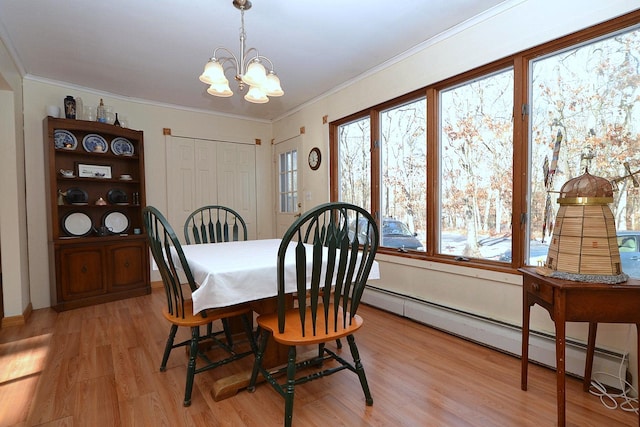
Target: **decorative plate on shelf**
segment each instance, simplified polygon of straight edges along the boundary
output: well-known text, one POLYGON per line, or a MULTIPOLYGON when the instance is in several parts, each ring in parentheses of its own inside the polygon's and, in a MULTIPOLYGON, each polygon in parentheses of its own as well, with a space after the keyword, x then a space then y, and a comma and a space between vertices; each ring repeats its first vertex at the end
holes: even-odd
POLYGON ((80 237, 88 235, 92 231, 93 227, 90 217, 86 214, 82 212, 71 212, 62 218, 62 226, 63 230, 67 235, 76 237, 80 237))
POLYGON ((82 144, 84 148, 87 152, 104 153, 108 152, 108 145, 105 139, 101 136, 97 134, 87 134, 83 139, 82 144))
POLYGON ((77 140, 75 136, 70 132, 66 130, 60 129, 54 129, 54 144, 56 149, 62 149, 75 150, 77 146, 77 140))
POLYGON ((87 192, 77 187, 70 187, 64 194, 68 203, 75 204, 87 204, 88 200, 88 196, 87 192))
POLYGON ((113 211, 106 214, 103 218, 103 225, 109 229, 113 233, 119 234, 124 232, 128 229, 129 225, 129 220, 126 215, 121 212, 113 211))
POLYGON ((127 194, 123 191, 119 189, 112 189, 108 191, 107 195, 107 199, 110 204, 127 204, 128 202, 127 194))
POLYGON ((134 153, 134 147, 132 143, 128 139, 121 137, 115 137, 111 142, 111 148, 112 152, 116 155, 132 156, 134 153))

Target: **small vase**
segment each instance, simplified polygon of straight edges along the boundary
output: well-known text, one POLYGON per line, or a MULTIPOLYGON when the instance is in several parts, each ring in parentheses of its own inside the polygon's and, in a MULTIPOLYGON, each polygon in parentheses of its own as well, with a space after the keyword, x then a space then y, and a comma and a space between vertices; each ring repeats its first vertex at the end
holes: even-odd
POLYGON ((76 117, 76 103, 75 99, 71 96, 67 96, 64 100, 65 117, 68 119, 75 119, 76 117))
POLYGON ((82 97, 76 97, 75 100, 75 113, 76 111, 75 118, 78 120, 83 120, 84 118, 84 109, 83 102, 81 98, 82 97))
POLYGON ((102 123, 106 123, 107 119, 106 118, 106 113, 104 103, 102 97, 99 104, 97 108, 96 119, 97 121, 102 123))
POLYGON ((115 113, 115 119, 113 124, 116 126, 121 126, 120 122, 118 118, 118 113, 115 113))

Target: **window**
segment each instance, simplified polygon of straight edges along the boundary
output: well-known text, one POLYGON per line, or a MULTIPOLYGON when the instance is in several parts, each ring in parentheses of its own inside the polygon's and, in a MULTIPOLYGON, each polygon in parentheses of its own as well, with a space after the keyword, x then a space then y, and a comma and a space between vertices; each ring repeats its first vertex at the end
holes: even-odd
MULTIPOLYGON (((531 153, 529 161, 531 172, 530 198, 531 202, 528 235, 528 264, 545 260, 557 210, 557 193, 565 182, 588 171, 592 174, 612 180, 617 184, 613 203, 609 205, 614 215, 618 234, 623 230, 640 230, 640 196, 639 177, 630 175, 640 169, 640 62, 640 29, 636 27, 603 38, 556 52, 530 61, 530 102, 531 108, 530 129, 531 153)), ((630 257, 639 255, 627 245, 621 248, 623 272, 640 278, 640 267, 630 257)))
POLYGON ((379 114, 380 120, 379 145, 381 180, 381 210, 383 218, 382 229, 382 246, 403 249, 424 250, 426 242, 426 98, 422 97, 404 104, 384 110, 379 114))
POLYGON ((381 226, 381 246, 396 249, 402 252, 411 250, 424 251, 426 235, 426 98, 422 96, 389 107, 376 114, 373 121, 369 116, 350 118, 337 126, 338 168, 338 190, 337 199, 359 205, 376 213, 381 226), (373 176, 373 165, 379 165, 379 171, 373 176), (376 123, 375 129, 371 128, 371 122, 376 123), (372 134, 375 141, 372 148, 372 134))
POLYGON ((298 196, 297 187, 297 151, 295 150, 283 152, 279 156, 279 189, 280 211, 282 213, 292 213, 297 211, 298 196))
POLYGON ((634 277, 640 277, 640 264, 632 266, 632 260, 639 258, 640 238, 640 10, 466 72, 330 123, 331 165, 331 197, 364 206, 377 216, 382 236, 382 252, 450 263, 468 263, 485 268, 503 270, 545 262, 557 208, 557 193, 563 183, 587 171, 615 182, 614 202, 610 205, 617 224, 623 271, 634 277), (418 242, 400 244, 394 235, 418 242))
POLYGON ((339 200, 357 205, 367 209, 371 209, 371 148, 370 119, 366 117, 338 126, 338 151, 340 159, 339 168, 339 200))
POLYGON ((513 101, 513 69, 508 69, 440 91, 440 186, 439 190, 440 212, 440 240, 439 253, 469 258, 499 259, 500 255, 511 248, 511 223, 513 176, 513 127, 512 123, 513 101))

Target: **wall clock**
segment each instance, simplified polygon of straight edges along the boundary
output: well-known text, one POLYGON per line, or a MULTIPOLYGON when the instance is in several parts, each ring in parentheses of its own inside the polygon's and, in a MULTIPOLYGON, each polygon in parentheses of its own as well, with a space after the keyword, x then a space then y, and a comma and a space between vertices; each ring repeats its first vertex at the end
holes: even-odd
POLYGON ((312 170, 317 170, 319 167, 321 163, 321 153, 319 148, 317 147, 313 147, 309 153, 308 160, 309 165, 312 170))

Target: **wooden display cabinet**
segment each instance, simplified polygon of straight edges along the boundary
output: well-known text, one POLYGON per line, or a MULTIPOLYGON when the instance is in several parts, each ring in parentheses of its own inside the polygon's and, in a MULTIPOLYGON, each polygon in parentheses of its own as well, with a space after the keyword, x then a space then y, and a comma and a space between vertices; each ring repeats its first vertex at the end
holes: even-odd
POLYGON ((58 311, 111 301, 150 293, 148 245, 143 231, 142 209, 145 205, 145 184, 143 132, 97 122, 47 117, 44 121, 48 235, 51 293, 51 306, 58 311), (72 171, 65 176, 60 171, 72 171), (101 147, 102 151, 94 150, 96 146, 101 147))

